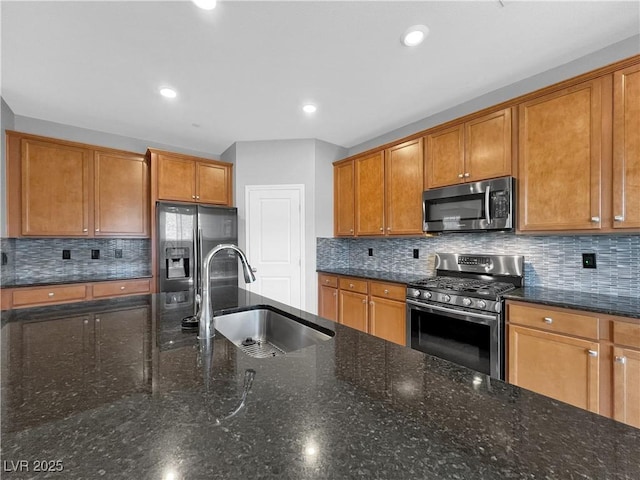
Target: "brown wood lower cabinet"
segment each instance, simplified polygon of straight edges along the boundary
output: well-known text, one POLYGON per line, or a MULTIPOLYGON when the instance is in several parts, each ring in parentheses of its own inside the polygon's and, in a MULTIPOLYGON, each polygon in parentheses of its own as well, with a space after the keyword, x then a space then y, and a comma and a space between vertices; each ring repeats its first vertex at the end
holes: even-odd
POLYGON ((508 343, 508 382, 640 428, 640 320, 564 308, 550 307, 508 300, 507 305, 508 343))
POLYGON ((405 301, 406 285, 325 274, 319 274, 318 314, 323 317, 401 345, 406 345, 406 306, 405 301))

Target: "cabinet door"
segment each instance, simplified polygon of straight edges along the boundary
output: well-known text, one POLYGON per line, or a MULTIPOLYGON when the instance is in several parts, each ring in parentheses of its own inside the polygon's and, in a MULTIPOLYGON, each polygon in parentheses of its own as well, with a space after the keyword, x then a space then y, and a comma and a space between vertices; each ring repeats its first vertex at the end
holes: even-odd
POLYGON ((426 167, 425 178, 425 184, 427 189, 457 184, 463 182, 464 178, 464 125, 461 124, 426 136, 425 155, 425 163, 426 167))
POLYGON ((319 309, 318 315, 333 321, 338 321, 338 289, 322 285, 319 286, 319 309))
POLYGON ((149 235, 149 169, 145 157, 131 154, 110 153, 97 151, 95 155, 95 179, 94 200, 95 236, 139 236, 143 237, 149 235))
POLYGON ((619 421, 626 423, 635 427, 640 428, 640 351, 636 350, 614 347, 614 418, 619 421))
POLYGON ((509 382, 516 385, 590 411, 598 413, 599 407, 599 343, 567 336, 510 325, 509 330, 509 382))
POLYGON ((636 65, 614 73, 613 173, 613 202, 614 228, 640 228, 640 65, 636 65))
POLYGON ((504 176, 511 175, 512 149, 512 110, 508 108, 465 123, 465 166, 464 177, 465 181, 476 181, 504 176))
POLYGON ((197 177, 196 200, 200 203, 204 203, 224 205, 231 205, 231 195, 230 188, 231 184, 230 177, 230 167, 212 163, 198 162, 196 165, 196 179, 197 177))
POLYGON ((364 294, 340 290, 339 295, 339 322, 345 325, 359 330, 367 333, 368 314, 367 295, 364 294))
POLYGON ((600 191, 602 180, 601 170, 602 134, 602 83, 600 78, 523 103, 519 107, 519 229, 525 231, 566 230, 596 230, 601 228, 601 200, 600 191))
POLYGON ((382 151, 355 160, 355 207, 356 235, 384 235, 384 207, 385 203, 384 192, 384 152, 382 151))
POLYGON ((192 160, 179 158, 161 154, 158 154, 158 198, 162 200, 172 200, 189 202, 193 202, 196 198, 196 188, 195 184, 196 172, 196 163, 192 160))
POLYGON ((370 313, 369 322, 371 334, 389 341, 402 345, 406 345, 406 303, 400 302, 378 297, 371 297, 370 304, 370 313))
POLYGON ((355 196, 355 174, 353 161, 349 161, 334 166, 334 232, 336 236, 354 236, 354 226, 355 210, 354 206, 355 196))
POLYGON ((423 232, 422 215, 422 194, 424 189, 423 156, 422 138, 395 146, 387 150, 385 161, 385 188, 386 210, 385 218, 387 234, 419 234, 423 232))
POLYGON ((21 167, 22 183, 22 234, 28 236, 89 236, 89 208, 91 156, 89 150, 65 145, 30 139, 23 139, 21 167))

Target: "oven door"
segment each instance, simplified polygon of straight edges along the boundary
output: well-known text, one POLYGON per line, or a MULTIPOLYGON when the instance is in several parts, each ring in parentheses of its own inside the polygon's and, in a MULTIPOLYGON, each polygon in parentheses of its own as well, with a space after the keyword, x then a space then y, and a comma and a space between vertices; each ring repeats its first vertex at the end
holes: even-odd
POLYGON ((504 363, 502 318, 499 314, 489 314, 465 311, 443 306, 428 304, 407 299, 407 345, 416 350, 459 364, 502 380, 504 376, 503 361, 504 363))

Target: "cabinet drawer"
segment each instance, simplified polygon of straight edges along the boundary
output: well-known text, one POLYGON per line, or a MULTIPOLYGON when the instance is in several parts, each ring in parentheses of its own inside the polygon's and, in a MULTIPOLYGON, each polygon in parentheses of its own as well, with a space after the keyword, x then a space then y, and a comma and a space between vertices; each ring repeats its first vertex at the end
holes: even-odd
POLYGON ((150 280, 146 279, 144 280, 122 281, 117 281, 94 284, 93 287, 93 297, 98 298, 111 297, 123 295, 150 293, 150 280))
POLYGON ((370 281, 370 295, 379 297, 392 299, 402 301, 406 300, 406 286, 401 284, 385 283, 370 281))
POLYGON ((36 288, 18 289, 13 292, 13 306, 16 307, 32 305, 65 302, 85 300, 86 296, 86 286, 84 285, 61 286, 43 287, 36 288))
POLYGON ((338 277, 331 275, 323 274, 319 274, 319 285, 329 286, 330 287, 337 288, 338 286, 338 277))
POLYGON ((552 332, 562 333, 572 335, 593 339, 599 339, 599 319, 596 317, 582 314, 536 307, 529 307, 521 305, 508 304, 508 321, 513 324, 518 324, 538 328, 552 332))
POLYGON ((366 294, 368 292, 367 285, 367 280, 361 280, 353 278, 345 278, 339 278, 339 288, 342 290, 357 292, 366 294))
POLYGON ((613 324, 613 339, 615 344, 628 346, 640 349, 640 324, 636 324, 616 321, 613 324))

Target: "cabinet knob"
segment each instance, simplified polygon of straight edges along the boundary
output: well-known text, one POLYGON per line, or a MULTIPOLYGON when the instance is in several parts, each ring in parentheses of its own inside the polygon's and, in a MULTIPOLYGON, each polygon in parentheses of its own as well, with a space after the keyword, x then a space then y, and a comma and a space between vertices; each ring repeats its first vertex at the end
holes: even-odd
POLYGON ((382 227, 380 227, 380 231, 383 231, 385 229, 382 227))
POLYGON ((96 228, 95 231, 98 232, 101 230, 98 228, 96 228))
POLYGON ((366 298, 365 300, 364 298, 362 301, 363 304, 366 304, 367 302, 366 298))
POLYGON ((616 215, 615 217, 614 215, 614 220, 618 222, 620 222, 624 221, 624 216, 622 215, 616 215))
POLYGON ((615 358, 615 362, 617 363, 624 364, 626 363, 626 357, 624 356, 616 356, 615 358))
POLYGON ((598 356, 598 352, 594 350, 588 350, 588 355, 591 357, 596 357, 598 356))
POLYGON ((352 284, 351 282, 349 285, 350 288, 353 288, 354 286, 353 282, 352 284))
POLYGON ((325 279, 325 283, 329 283, 331 281, 329 279, 325 279))
POLYGON ((459 175, 458 173, 458 178, 463 178, 464 175, 461 173, 459 175))
POLYGON ((353 233, 355 231, 352 229, 350 229, 350 233, 353 233))
POLYGON ((48 297, 54 297, 54 292, 49 292, 48 295, 48 297))
POLYGON ((389 225, 387 228, 387 231, 391 231, 391 227, 389 225))
POLYGON ((337 292, 334 292, 333 295, 335 298, 337 296, 337 292))
POLYGON ((98 324, 100 322, 100 318, 96 318, 95 320, 98 324))
POLYGON ((83 232, 88 232, 88 230, 89 229, 85 228, 84 227, 83 232))
POLYGON ((197 197, 194 195, 192 195, 192 199, 195 199, 197 197))
POLYGON ((384 289, 384 293, 387 294, 389 294, 389 290, 388 289, 384 289))
POLYGON ((550 317, 544 317, 544 319, 543 319, 546 324, 551 324, 553 323, 553 319, 550 317))
POLYGON ((89 323, 87 319, 86 318, 83 322, 84 324, 88 324, 89 323))
POLYGON ((600 217, 598 216, 594 216, 590 218, 591 222, 595 223, 599 223, 600 221, 600 217))
POLYGON ((373 303, 375 302, 371 301, 368 303, 373 306, 375 304, 373 303))
POLYGON ((200 198, 198 194, 196 197, 196 199, 199 199, 200 198))
POLYGON ((464 174, 465 179, 466 177, 467 179, 470 175, 470 173, 466 172, 464 174))
POLYGON ((121 286, 120 289, 121 290, 125 290, 125 286, 121 286))

